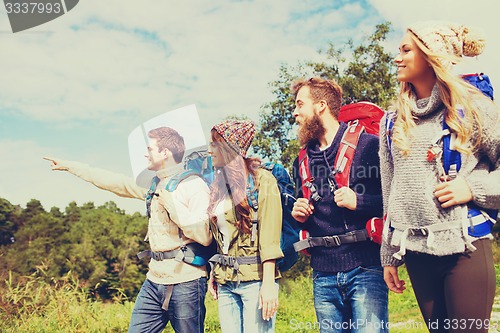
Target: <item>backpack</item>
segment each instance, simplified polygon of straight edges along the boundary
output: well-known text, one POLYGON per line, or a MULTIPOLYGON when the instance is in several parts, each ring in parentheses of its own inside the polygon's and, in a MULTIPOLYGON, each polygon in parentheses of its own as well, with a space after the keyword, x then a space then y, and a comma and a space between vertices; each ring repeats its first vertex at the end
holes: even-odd
POLYGON ((214 173, 213 169, 212 160, 207 150, 198 150, 192 152, 185 157, 184 168, 186 170, 193 170, 197 172, 205 181, 209 186, 213 181, 214 177, 214 173))
POLYGON ((366 132, 371 134, 378 135, 380 126, 380 121, 385 112, 382 109, 374 103, 364 101, 362 102, 354 103, 342 106, 339 111, 338 120, 345 123, 349 124, 354 121, 358 121, 360 125, 364 126, 366 132))
MULTIPOLYGON (((481 237, 490 233, 493 226, 496 222, 498 215, 498 210, 481 208, 472 202, 468 202, 468 220, 469 218, 468 235, 475 237, 481 237)), ((443 117, 442 127, 443 131, 447 131, 440 140, 442 140, 442 158, 443 162, 442 166, 444 174, 448 175, 453 179, 457 174, 461 167, 461 155, 458 151, 451 149, 451 144, 453 133, 450 132, 449 127, 443 117)), ((470 74, 460 75, 463 79, 475 87, 492 100, 493 100, 493 88, 488 76, 482 73, 480 74, 470 74)), ((385 125, 388 150, 391 154, 392 148, 392 132, 396 116, 395 112, 387 115, 385 125)), ((436 158, 436 154, 431 148, 428 152, 428 161, 436 158)))
MULTIPOLYGON (((295 191, 295 186, 289 174, 282 164, 266 162, 268 163, 262 163, 261 168, 268 170, 276 178, 281 196, 282 210, 282 227, 280 241, 280 247, 285 257, 277 260, 276 265, 278 269, 282 272, 289 270, 298 260, 298 255, 294 248, 293 244, 299 240, 299 232, 300 228, 295 220, 291 215, 295 199, 293 195, 295 191)), ((258 196, 258 192, 250 188, 248 198, 249 205, 255 212, 258 208, 257 204, 258 196)))
MULTIPOLYGON (((341 107, 339 113, 338 120, 347 123, 348 127, 344 133, 335 159, 333 177, 327 177, 332 191, 341 187, 349 186, 349 178, 352 164, 357 145, 360 137, 363 132, 371 134, 378 135, 380 124, 380 120, 384 114, 383 110, 375 104, 368 102, 359 102, 346 105, 341 107)), ((302 183, 302 187, 303 197, 315 201, 321 200, 321 196, 319 195, 311 177, 308 162, 306 146, 299 151, 298 163, 299 161, 299 173, 302 183)), ((371 239, 380 244, 383 223, 380 218, 371 218, 366 225, 366 230, 362 230, 365 235, 365 239, 363 239, 363 235, 353 237, 360 240, 371 239)), ((295 249, 306 253, 305 248, 313 246, 307 231, 301 231, 300 236, 301 242, 296 244, 295 249)))
MULTIPOLYGON (((161 260, 174 258, 196 266, 204 266, 208 264, 208 260, 216 253, 216 245, 214 241, 210 245, 206 246, 194 242, 186 245, 177 250, 158 252, 154 252, 149 250, 140 252, 137 256, 141 259, 147 256, 154 258, 156 260, 161 260)), ((173 176, 168 182, 165 187, 166 191, 173 192, 181 182, 192 176, 197 176, 203 179, 209 186, 213 178, 213 172, 211 159, 206 151, 195 151, 185 157, 184 171, 173 176)), ((148 219, 151 217, 151 202, 157 187, 160 180, 156 175, 152 180, 150 187, 146 195, 146 207, 148 219)), ((182 241, 182 232, 179 228, 179 237, 181 243, 182 241)))
POLYGON ((489 77, 483 73, 478 74, 476 73, 474 74, 465 74, 461 75, 462 78, 473 86, 480 90, 481 92, 492 100, 494 100, 494 95, 493 97, 494 91, 493 87, 491 84, 489 77))

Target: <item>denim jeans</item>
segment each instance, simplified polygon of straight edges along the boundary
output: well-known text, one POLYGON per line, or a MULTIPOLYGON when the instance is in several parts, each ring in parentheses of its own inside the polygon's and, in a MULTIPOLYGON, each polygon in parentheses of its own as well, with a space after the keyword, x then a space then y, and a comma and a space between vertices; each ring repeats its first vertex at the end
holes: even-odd
POLYGON ((359 267, 347 272, 330 273, 313 271, 314 304, 317 318, 321 333, 338 332, 374 333, 379 332, 388 332, 388 289, 383 279, 383 269, 379 265, 369 267, 359 267))
MULTIPOLYGON (((274 332, 275 320, 275 315, 268 321, 262 319, 262 310, 258 308, 260 290, 262 281, 250 281, 248 282, 228 282, 225 284, 218 284, 218 306, 221 329, 222 333, 270 333, 274 332)), ((278 282, 275 287, 278 288, 278 282)))
POLYGON ((161 333, 170 321, 175 332, 182 333, 189 333, 204 332, 204 322, 206 311, 204 302, 207 289, 207 278, 203 277, 198 279, 182 283, 172 285, 172 292, 170 300, 168 304, 168 310, 162 309, 168 290, 168 286, 154 283, 147 279, 143 284, 135 302, 129 329, 129 333, 161 333))

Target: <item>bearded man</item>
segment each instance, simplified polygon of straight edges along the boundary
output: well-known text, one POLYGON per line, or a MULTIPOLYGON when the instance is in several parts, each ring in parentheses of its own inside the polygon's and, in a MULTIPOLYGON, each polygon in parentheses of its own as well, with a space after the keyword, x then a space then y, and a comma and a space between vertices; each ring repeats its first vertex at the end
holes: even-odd
MULTIPOLYGON (((344 132, 348 129, 347 124, 337 121, 342 99, 342 89, 335 81, 318 78, 312 78, 308 80, 297 80, 292 85, 296 107, 293 115, 299 127, 299 142, 306 149, 311 189, 317 195, 312 198, 307 198, 299 191, 299 198, 294 205, 292 216, 309 231, 310 237, 323 238, 325 242, 308 250, 311 255, 311 266, 313 270, 314 305, 321 332, 388 332, 388 291, 383 279, 383 272, 380 261, 380 246, 363 236, 366 223, 372 216, 382 216, 382 199, 378 157, 379 141, 377 136, 365 133, 361 134, 354 156, 350 172, 349 186, 339 188, 335 182, 335 161, 344 132), (334 242, 326 241, 333 238, 334 242)), ((300 169, 305 166, 296 159, 294 165, 293 175, 298 189, 301 189, 302 183, 300 169)))

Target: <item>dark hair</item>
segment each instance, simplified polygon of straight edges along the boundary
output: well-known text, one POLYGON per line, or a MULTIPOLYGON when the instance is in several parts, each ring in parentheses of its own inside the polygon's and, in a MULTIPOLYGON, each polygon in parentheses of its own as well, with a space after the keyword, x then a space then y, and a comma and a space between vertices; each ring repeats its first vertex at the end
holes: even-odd
POLYGON ((171 128, 167 127, 161 127, 150 130, 147 135, 152 139, 156 139, 158 143, 159 152, 167 148, 172 154, 175 162, 179 163, 182 161, 185 151, 185 146, 183 137, 175 130, 171 128))
POLYGON ((326 101, 327 104, 330 110, 337 119, 340 108, 342 99, 342 88, 333 80, 328 80, 321 78, 315 78, 305 79, 301 78, 294 81, 291 86, 291 89, 296 99, 299 90, 303 87, 309 87, 311 96, 314 103, 316 103, 322 100, 326 101))

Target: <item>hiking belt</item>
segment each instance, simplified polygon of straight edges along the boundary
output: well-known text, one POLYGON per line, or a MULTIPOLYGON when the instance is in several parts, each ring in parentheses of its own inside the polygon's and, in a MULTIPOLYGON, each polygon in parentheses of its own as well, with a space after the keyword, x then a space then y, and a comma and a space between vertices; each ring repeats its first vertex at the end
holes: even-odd
MULTIPOLYGON (((460 226, 453 222, 435 224, 423 227, 409 227, 406 225, 401 224, 390 221, 390 227, 403 231, 402 232, 399 251, 392 256, 398 260, 402 260, 406 253, 406 245, 407 239, 410 234, 420 236, 427 237, 427 247, 432 249, 435 239, 435 232, 449 230, 460 227, 460 226)), ((466 243, 467 248, 471 250, 475 250, 475 247, 469 242, 466 243)))
POLYGON ((353 243, 370 240, 367 233, 366 229, 361 230, 357 230, 353 231, 343 234, 330 236, 316 237, 309 237, 303 240, 294 243, 293 245, 296 252, 304 250, 308 248, 321 246, 324 247, 337 247, 343 244, 353 243))
POLYGON ((247 256, 237 257, 220 254, 216 254, 210 258, 209 261, 212 264, 219 264, 226 267, 232 267, 236 272, 240 265, 249 264, 261 264, 260 256, 247 256))
POLYGON ((196 255, 193 249, 196 245, 188 244, 182 246, 178 249, 167 251, 163 251, 157 252, 149 250, 143 251, 137 254, 138 259, 142 259, 146 257, 150 257, 156 261, 160 261, 170 259, 174 259, 178 261, 182 261, 199 266, 201 265, 196 261, 200 260, 200 257, 196 255))

